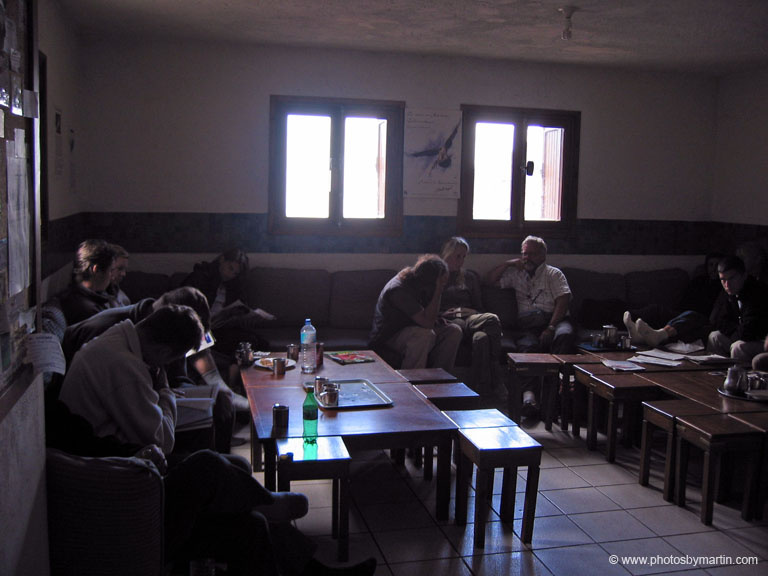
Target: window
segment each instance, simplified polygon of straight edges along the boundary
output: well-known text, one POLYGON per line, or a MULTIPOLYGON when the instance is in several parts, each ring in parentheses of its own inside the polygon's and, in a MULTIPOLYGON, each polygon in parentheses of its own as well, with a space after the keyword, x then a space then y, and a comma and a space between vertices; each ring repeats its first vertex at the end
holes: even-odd
POLYGON ((273 96, 271 102, 270 161, 270 231, 274 233, 356 235, 399 235, 402 223, 402 177, 403 103, 358 100, 322 99, 273 96))
POLYGON ((580 112, 470 106, 466 104, 463 108, 463 135, 461 193, 458 216, 459 229, 462 233, 480 235, 509 235, 524 232, 550 233, 565 229, 575 219, 576 208, 580 112))

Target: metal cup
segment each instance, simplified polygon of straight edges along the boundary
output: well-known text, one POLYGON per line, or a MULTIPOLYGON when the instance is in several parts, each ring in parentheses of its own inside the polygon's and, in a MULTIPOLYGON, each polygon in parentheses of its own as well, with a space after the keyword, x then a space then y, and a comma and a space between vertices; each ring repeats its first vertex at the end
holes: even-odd
POLYGON ((323 391, 325 385, 329 383, 329 379, 327 377, 317 376, 315 379, 314 390, 315 394, 319 396, 323 391))
POLYGON ((323 385, 323 389, 319 396, 321 400, 325 405, 330 406, 337 406, 338 402, 339 394, 339 384, 335 382, 327 382, 323 385))
POLYGON ((293 360, 298 362, 299 354, 299 346, 296 344, 290 344, 286 346, 287 354, 287 359, 293 360))
POLYGON ((277 403, 273 405, 273 428, 280 430, 287 430, 289 423, 289 406, 283 405, 277 403))
POLYGON ((273 358, 272 365, 273 363, 273 371, 275 376, 281 376, 285 374, 286 364, 286 359, 281 357, 273 358))

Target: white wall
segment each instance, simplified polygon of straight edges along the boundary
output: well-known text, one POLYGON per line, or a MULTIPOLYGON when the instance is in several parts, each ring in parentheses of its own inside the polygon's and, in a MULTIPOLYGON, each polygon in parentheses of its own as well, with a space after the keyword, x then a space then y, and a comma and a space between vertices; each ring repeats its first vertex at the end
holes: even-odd
POLYGON ((57 0, 38 0, 38 14, 41 40, 40 49, 47 57, 47 78, 49 94, 47 132, 49 136, 48 144, 49 176, 49 212, 51 218, 59 218, 81 212, 81 199, 77 192, 78 180, 82 167, 75 169, 74 161, 86 159, 78 145, 82 127, 79 120, 84 107, 79 99, 79 60, 76 40, 57 0), (62 111, 62 124, 61 135, 57 136, 55 129, 55 109, 62 111), (70 131, 74 131, 75 147, 74 151, 70 150, 70 131), (56 169, 60 163, 60 170, 56 169))
POLYGON ((719 192, 715 197, 712 212, 712 220, 716 221, 766 225, 768 221, 768 70, 730 76, 721 84, 718 96, 717 165, 715 187, 719 192))
MULTIPOLYGON (((81 191, 83 211, 162 211, 267 212, 269 101, 271 93, 404 100, 408 106, 457 109, 464 103, 569 109, 582 111, 579 217, 678 220, 707 220, 710 213, 716 108, 716 82, 711 79, 664 74, 646 74, 561 66, 538 66, 456 58, 421 57, 353 52, 254 47, 139 39, 91 39, 82 48, 82 74, 78 75, 83 122, 81 191)), ((406 201, 406 214, 455 215, 455 200, 406 201)))

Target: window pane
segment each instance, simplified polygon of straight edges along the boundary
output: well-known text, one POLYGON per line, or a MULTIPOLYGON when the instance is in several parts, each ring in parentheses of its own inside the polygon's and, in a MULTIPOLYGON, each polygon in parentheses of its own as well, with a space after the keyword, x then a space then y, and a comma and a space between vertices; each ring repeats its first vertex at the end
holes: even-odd
POLYGON ((386 143, 387 119, 348 117, 345 122, 343 191, 343 218, 384 218, 385 203, 386 143))
POLYGON ((488 123, 477 122, 476 127, 475 138, 473 218, 479 220, 510 220, 512 164, 513 160, 514 124, 488 123))
POLYGON ((286 172, 286 217, 329 218, 331 180, 331 117, 325 116, 287 115, 286 172))
POLYGON ((533 175, 526 177, 524 216, 525 220, 538 221, 561 221, 561 208, 563 157, 563 137, 565 130, 561 128, 534 126, 529 126, 527 133, 527 161, 533 161, 535 166, 533 175))

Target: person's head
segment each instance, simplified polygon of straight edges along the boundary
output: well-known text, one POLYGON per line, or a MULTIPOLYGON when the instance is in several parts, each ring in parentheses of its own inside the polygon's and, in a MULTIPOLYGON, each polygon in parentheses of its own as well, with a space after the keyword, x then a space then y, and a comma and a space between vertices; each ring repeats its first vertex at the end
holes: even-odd
POLYGON ((724 257, 724 255, 720 253, 711 253, 706 255, 705 260, 705 269, 708 279, 718 279, 718 272, 717 267, 719 263, 724 257))
POLYGON ((448 275, 448 267, 444 260, 435 254, 426 254, 421 256, 413 266, 402 271, 405 280, 411 283, 420 291, 428 292, 433 290, 439 278, 444 275, 448 275))
POLYGON ((191 287, 182 287, 169 291, 160 296, 152 305, 153 311, 165 306, 172 305, 188 306, 194 310, 198 316, 203 327, 206 331, 210 329, 210 311, 209 304, 204 294, 198 289, 191 287))
POLYGON ((140 341, 143 360, 150 366, 163 366, 182 357, 191 349, 198 350, 204 334, 204 330, 199 318, 193 309, 187 306, 167 305, 154 310, 149 316, 136 324, 136 330, 140 341))
POLYGON ((112 280, 112 271, 115 260, 115 251, 112 245, 103 240, 86 240, 81 243, 77 250, 73 264, 73 278, 75 282, 95 291, 102 291, 106 289, 112 280))
POLYGON ((749 241, 741 244, 736 250, 735 255, 742 260, 747 274, 759 278, 764 274, 767 258, 765 249, 757 242, 753 241, 749 241))
POLYGON ((222 282, 227 282, 235 279, 248 270, 249 266, 247 255, 241 249, 233 248, 221 254, 217 259, 219 267, 219 273, 222 282))
POLYGON ((455 236, 447 241, 442 247, 441 256, 448 266, 449 272, 457 272, 461 270, 463 266, 465 258, 469 252, 469 244, 463 237, 455 236))
POLYGON ((547 251, 547 246, 542 238, 534 236, 528 236, 523 241, 521 247, 521 258, 523 262, 524 269, 530 273, 534 272, 538 267, 546 261, 547 251))
POLYGON ((722 287, 728 295, 734 296, 739 294, 743 287, 747 277, 744 264, 742 260, 736 256, 729 256, 722 259, 718 265, 718 274, 722 287))
POLYGON ((115 259, 112 271, 111 284, 119 287, 120 283, 125 277, 127 273, 127 268, 130 255, 122 246, 115 244, 110 244, 115 253, 115 259))

